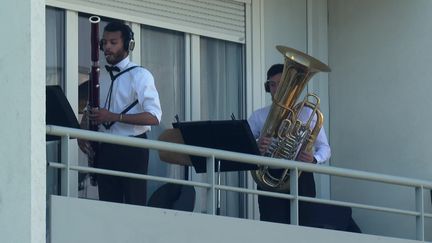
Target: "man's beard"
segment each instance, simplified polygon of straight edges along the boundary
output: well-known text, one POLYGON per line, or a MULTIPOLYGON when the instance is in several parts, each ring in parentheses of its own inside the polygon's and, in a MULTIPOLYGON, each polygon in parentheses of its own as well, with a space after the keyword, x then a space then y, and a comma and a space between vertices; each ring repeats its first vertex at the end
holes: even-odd
POLYGON ((116 53, 111 53, 107 55, 105 55, 106 60, 108 64, 114 65, 118 63, 124 59, 127 55, 127 53, 121 52, 122 53, 114 54, 116 53))

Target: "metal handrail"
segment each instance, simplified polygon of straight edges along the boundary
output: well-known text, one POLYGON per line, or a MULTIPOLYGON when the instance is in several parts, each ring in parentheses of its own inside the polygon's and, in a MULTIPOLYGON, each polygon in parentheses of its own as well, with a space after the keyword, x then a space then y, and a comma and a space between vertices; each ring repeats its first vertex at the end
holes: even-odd
MULTIPOLYGON (((97 173, 141 179, 150 180, 202 187, 208 190, 207 196, 208 212, 215 215, 214 195, 216 190, 222 190, 283 198, 293 200, 298 206, 298 201, 316 202, 333 205, 352 207, 399 214, 413 216, 417 217, 417 239, 424 240, 425 231, 424 218, 432 218, 432 214, 425 213, 423 204, 424 196, 423 189, 432 189, 432 182, 429 181, 355 170, 340 168, 329 166, 317 166, 313 164, 299 162, 265 157, 240 153, 221 150, 152 140, 115 135, 91 131, 50 125, 46 125, 46 134, 63 137, 61 141, 62 151, 62 164, 53 162, 48 163, 49 166, 63 169, 67 171, 71 170, 83 172, 97 173), (363 204, 322 199, 300 196, 296 194, 285 194, 234 187, 216 184, 214 178, 214 164, 215 158, 252 164, 294 169, 298 174, 298 170, 344 177, 404 186, 413 187, 416 189, 416 211, 374 206, 363 204), (67 154, 68 142, 70 137, 94 141, 118 144, 122 145, 169 151, 208 158, 207 159, 207 165, 209 176, 209 183, 187 181, 161 177, 93 168, 81 166, 71 166, 67 158, 63 153, 67 154)), ((69 196, 69 180, 69 173, 65 172, 63 181, 66 185, 66 195, 69 196)), ((298 220, 292 220, 292 224, 298 224, 298 220)), ((292 192, 298 192, 297 188, 292 188, 292 192)), ((293 211, 299 208, 293 207, 293 211)), ((298 184, 293 183, 295 187, 298 184)), ((297 216, 297 212, 293 212, 297 216)))

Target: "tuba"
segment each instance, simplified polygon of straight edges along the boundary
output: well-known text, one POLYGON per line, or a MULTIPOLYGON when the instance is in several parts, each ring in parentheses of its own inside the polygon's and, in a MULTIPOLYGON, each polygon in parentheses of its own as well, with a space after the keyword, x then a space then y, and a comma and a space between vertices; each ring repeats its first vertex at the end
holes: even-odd
MULTIPOLYGON (((264 155, 267 157, 295 160, 300 151, 312 152, 314 143, 323 123, 323 116, 319 109, 320 99, 314 94, 307 94, 302 101, 296 104, 298 98, 301 94, 307 83, 311 79, 313 75, 319 72, 330 72, 330 68, 325 64, 314 58, 300 51, 284 46, 276 46, 277 50, 284 56, 284 66, 280 82, 273 99, 269 114, 261 131, 261 137, 271 137, 271 142, 264 155), (300 114, 303 109, 310 109, 311 112, 309 118, 305 121, 300 120, 300 114), (313 121, 315 117, 315 124, 313 121)), ((253 178, 260 187, 265 190, 280 192, 288 192, 290 188, 289 177, 289 168, 277 173, 268 166, 259 166, 259 169, 251 172, 253 178)))

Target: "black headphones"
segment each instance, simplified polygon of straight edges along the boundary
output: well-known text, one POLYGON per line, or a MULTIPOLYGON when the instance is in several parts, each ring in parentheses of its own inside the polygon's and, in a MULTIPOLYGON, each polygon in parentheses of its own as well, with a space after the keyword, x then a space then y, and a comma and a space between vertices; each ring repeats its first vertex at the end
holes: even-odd
POLYGON ((130 27, 128 25, 124 25, 127 27, 128 33, 128 34, 124 41, 124 50, 130 52, 128 51, 133 51, 134 47, 135 47, 134 34, 130 27))
MULTIPOLYGON (((134 34, 130 27, 128 25, 124 25, 127 32, 125 34, 123 30, 120 30, 124 38, 123 43, 124 41, 124 47, 123 45, 124 50, 128 52, 133 51, 134 47, 135 47, 134 34)), ((99 43, 100 50, 103 51, 103 40, 101 39, 99 43)))
POLYGON ((270 93, 270 81, 269 79, 273 76, 277 74, 282 73, 284 68, 284 64, 275 64, 271 66, 267 72, 267 80, 264 84, 265 90, 267 93, 270 93))
POLYGON ((270 93, 270 83, 271 82, 267 81, 264 83, 265 91, 265 92, 270 93))

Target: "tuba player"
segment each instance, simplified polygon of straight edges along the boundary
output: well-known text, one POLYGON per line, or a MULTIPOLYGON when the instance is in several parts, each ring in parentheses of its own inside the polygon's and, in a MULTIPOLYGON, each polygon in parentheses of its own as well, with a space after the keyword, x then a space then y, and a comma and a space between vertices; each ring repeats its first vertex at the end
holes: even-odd
MULTIPOLYGON (((258 199, 260 215, 260 220, 265 221, 290 224, 290 201, 291 200, 258 195, 258 199)), ((309 153, 303 151, 298 154, 295 160, 310 163, 320 164, 323 163, 330 158, 331 152, 324 129, 322 128, 318 134, 317 139, 315 140, 313 152, 309 153)), ((271 138, 262 136, 260 134, 269 113, 271 106, 267 106, 254 111, 248 120, 250 127, 255 138, 258 139, 258 147, 261 153, 264 154, 271 142, 271 138)), ((265 83, 265 88, 266 92, 270 93, 273 99, 283 72, 284 64, 276 64, 271 66, 267 72, 267 80, 265 83)), ((315 197, 316 195, 315 185, 313 173, 307 172, 301 172, 299 179, 299 195, 311 197, 315 197)), ((313 111, 309 108, 304 107, 300 112, 300 119, 304 122, 308 119, 312 112, 313 111)), ((271 169, 272 175, 279 176, 285 169, 271 169)), ((300 211, 304 203, 300 201, 299 205, 300 211)), ((302 224, 301 211, 300 213, 300 224, 302 224)), ((263 190, 263 189, 258 186, 258 189, 263 190)), ((314 126, 314 120, 311 125, 314 126)))

